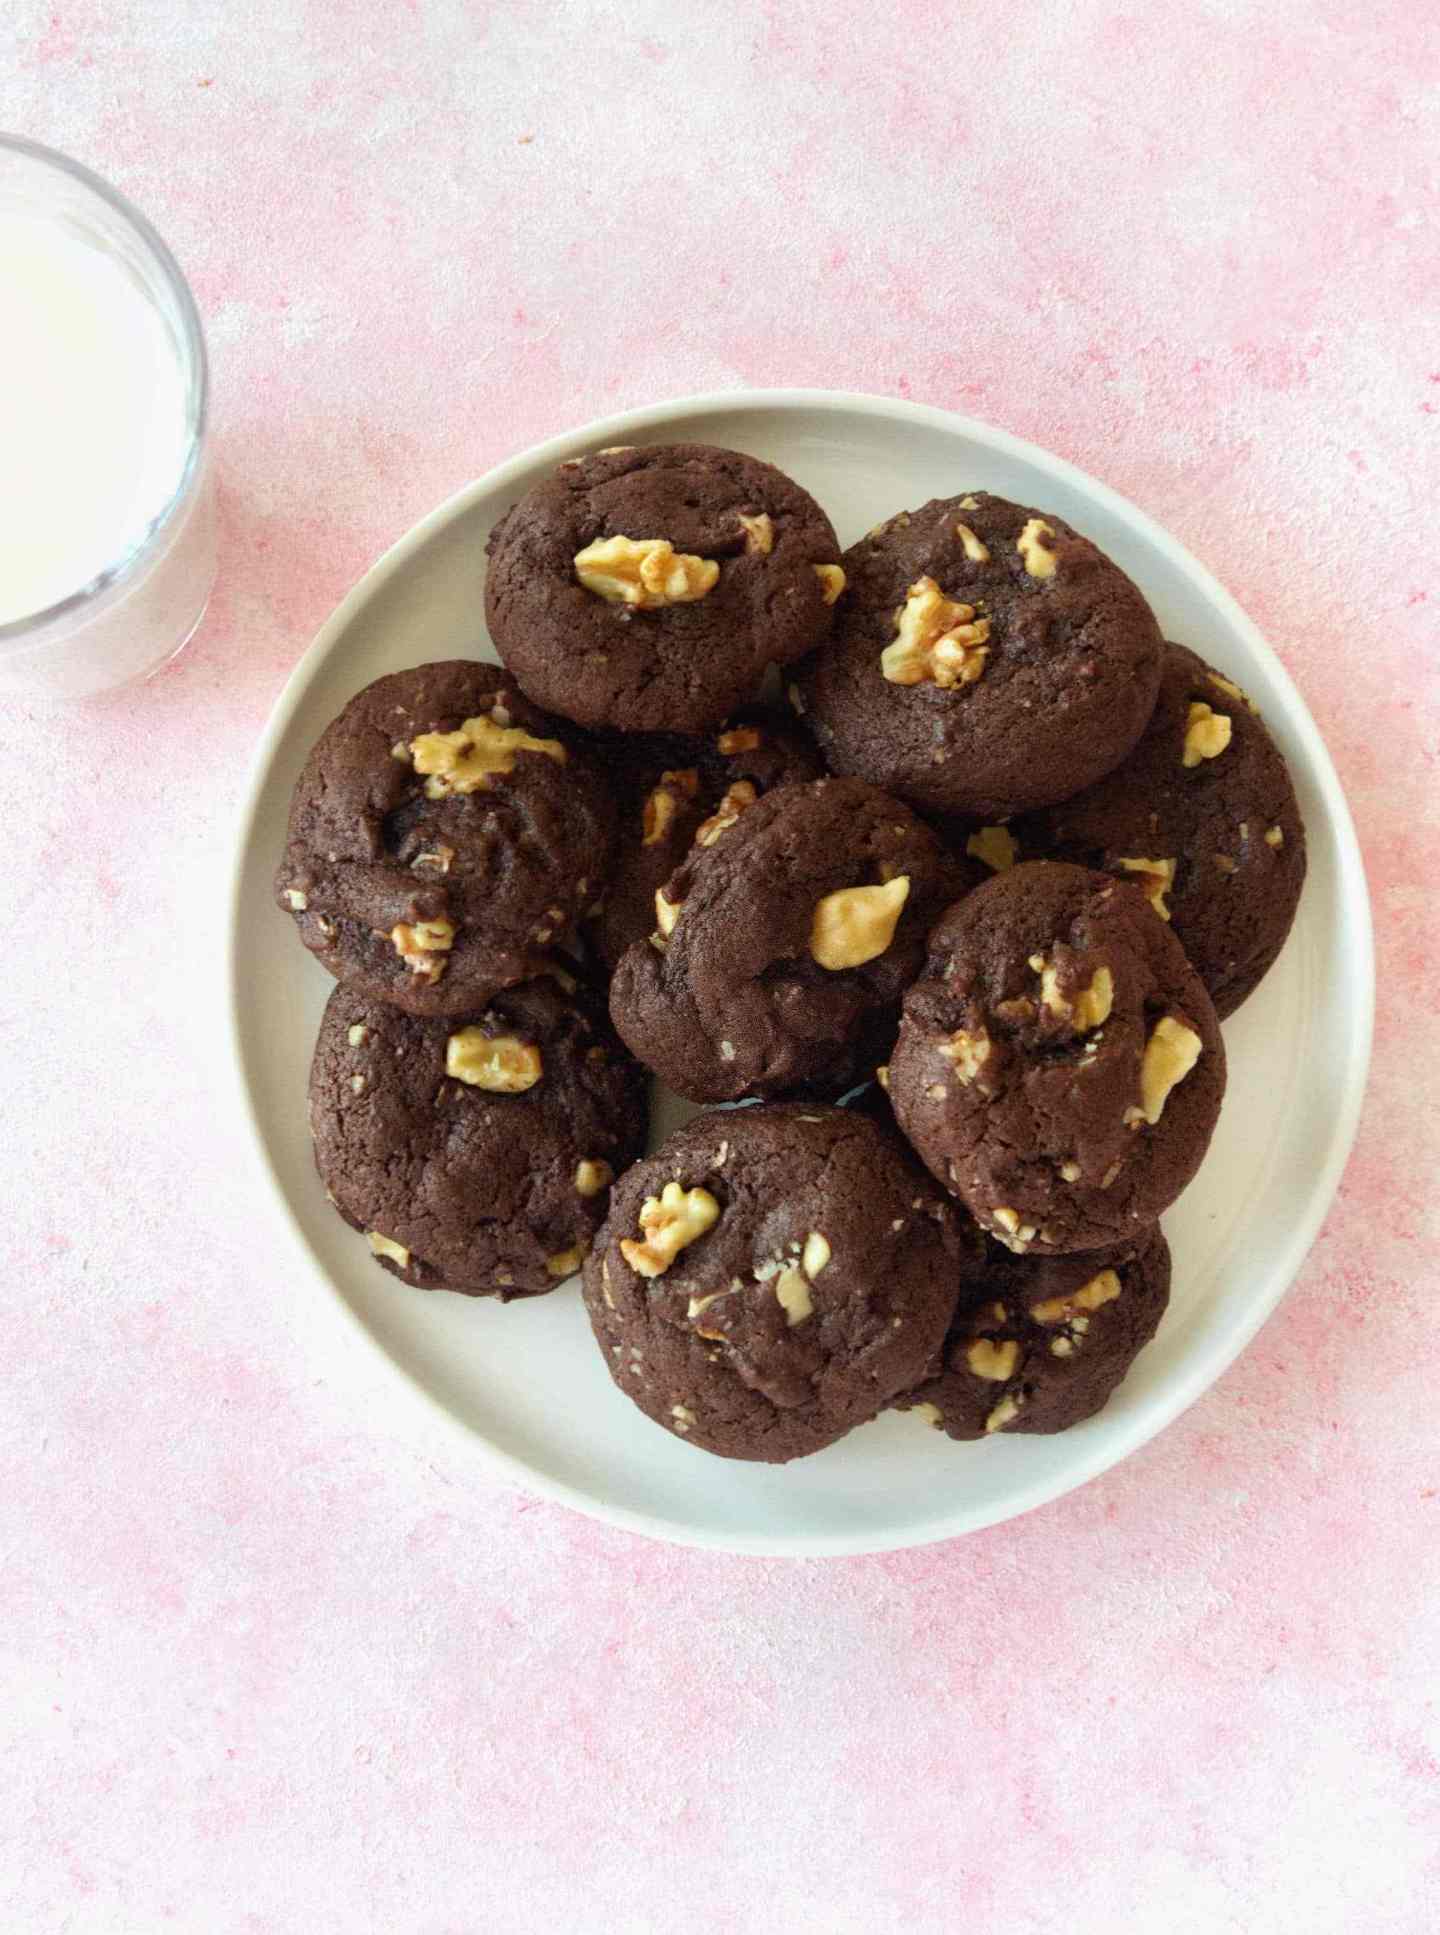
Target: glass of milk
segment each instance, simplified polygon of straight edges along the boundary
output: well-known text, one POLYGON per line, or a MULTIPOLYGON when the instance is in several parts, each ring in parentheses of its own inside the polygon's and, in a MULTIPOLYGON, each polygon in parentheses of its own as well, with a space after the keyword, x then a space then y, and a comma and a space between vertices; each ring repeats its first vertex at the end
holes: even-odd
POLYGON ((216 574, 214 516, 206 462, 207 365, 201 326, 192 295, 166 245, 137 210, 85 167, 35 143, 0 134, 0 693, 79 697, 143 678, 183 648, 202 618, 216 574))

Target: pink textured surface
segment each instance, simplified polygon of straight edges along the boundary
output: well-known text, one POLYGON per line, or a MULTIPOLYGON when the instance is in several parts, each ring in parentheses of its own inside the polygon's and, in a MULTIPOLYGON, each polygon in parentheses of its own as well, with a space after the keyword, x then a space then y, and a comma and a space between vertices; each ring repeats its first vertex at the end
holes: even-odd
POLYGON ((0 123, 73 151, 131 192, 176 246, 210 327, 223 513, 222 589, 198 643, 152 687, 62 714, 17 706, 0 716, 7 835, 5 1389, 0 1440, 0 1927, 21 1931, 673 1930, 1334 1931, 1430 1931, 1440 1924, 1440 1348, 1437 1195, 1437 435, 1440 431, 1440 38, 1416 0, 1032 0, 1029 5, 573 4, 12 0, 0 25, 0 123), (897 392, 983 416, 1052 447, 1132 495, 1210 563, 1256 616, 1306 693, 1346 780, 1370 865, 1381 952, 1376 1070, 1360 1144, 1333 1215, 1296 1288, 1239 1365, 1173 1429, 1109 1477, 1026 1520, 929 1552, 824 1565, 730 1560, 655 1547, 512 1494, 451 1443, 389 1430, 384 1380, 317 1350, 301 1313, 315 1293, 265 1215, 226 1105, 218 1020, 220 882, 253 739, 306 639, 374 554, 453 488, 509 451, 604 410, 690 390, 792 383, 897 392))

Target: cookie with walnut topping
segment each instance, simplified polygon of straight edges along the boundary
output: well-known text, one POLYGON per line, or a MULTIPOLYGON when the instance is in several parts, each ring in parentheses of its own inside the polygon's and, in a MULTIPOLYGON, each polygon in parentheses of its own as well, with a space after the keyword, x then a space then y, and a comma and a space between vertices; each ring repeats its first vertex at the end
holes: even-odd
POLYGON ((1018 1253, 1068 1253, 1129 1242, 1179 1195, 1200 1165, 1216 1122, 1225 1085, 1225 1053, 1213 1004, 1178 942, 1138 887, 1062 862, 1029 862, 995 875, 942 917, 931 933, 926 967, 905 999, 899 1037, 889 1063, 889 1095, 898 1123, 932 1172, 963 1200, 981 1227, 1018 1253))
POLYGON ((941 1369, 895 1402, 894 1409, 919 1411, 954 1440, 974 1440, 996 1432, 1054 1434, 1099 1413, 1129 1371, 1141 1349, 1153 1337, 1168 1304, 1171 1270, 1169 1246, 1156 1224, 1125 1248, 1059 1257, 1018 1257, 992 1244, 985 1267, 965 1290, 944 1342, 941 1369))
POLYGON ((411 1285, 507 1299, 546 1292, 575 1272, 607 1209, 610 1183, 642 1149, 647 1123, 646 1078, 615 1040, 599 1000, 571 980, 548 976, 505 991, 484 1008, 449 1020, 416 1018, 341 985, 331 995, 317 1040, 310 1080, 309 1113, 316 1163, 330 1199, 345 1221, 365 1234, 379 1264, 411 1285))
POLYGON ((1158 705, 1137 747, 1112 773, 1072 799, 1016 821, 1008 830, 1024 856, 1062 859, 1139 880, 1181 942, 1223 1019, 1241 1005, 1276 960, 1292 924, 1306 872, 1305 832, 1284 757, 1251 702, 1237 685, 1182 645, 1168 644, 1158 705))
POLYGON ((575 940, 581 915, 605 884, 612 849, 614 805, 601 773, 574 733, 530 704, 502 668, 466 660, 428 664, 379 679, 358 694, 323 733, 303 767, 292 798, 286 849, 276 876, 276 901, 296 919, 302 941, 334 976, 362 993, 417 1014, 450 1015, 474 1009, 499 990, 537 974, 575 940))
POLYGON ((602 909, 586 930, 605 966, 613 971, 627 947, 655 930, 655 894, 695 847, 715 844, 756 800, 777 786, 818 780, 824 770, 813 746, 785 712, 758 706, 738 713, 716 733, 700 737, 633 735, 606 741, 600 752, 620 807, 615 860, 602 909))
POLYGON ((696 1101, 730 1101, 797 1091, 837 1095, 884 1059, 895 1032, 900 996, 921 965, 929 925, 969 882, 967 863, 948 856, 936 835, 900 802, 857 779, 830 779, 778 788, 747 808, 721 839, 692 849, 655 899, 656 931, 624 954, 611 984, 611 1012, 622 1040, 676 1092, 696 1101))
POLYGON ((1162 637, 1147 603, 1124 572, 1063 520, 982 492, 927 503, 881 524, 844 555, 847 586, 831 640, 796 670, 790 689, 832 772, 860 775, 928 812, 998 818, 1065 798, 1112 769, 1134 747, 1154 707, 1160 675, 1162 637))
POLYGON ((489 536, 486 618, 500 656, 534 701, 587 727, 628 732, 706 733, 754 694, 768 668, 797 660, 826 636, 843 579, 834 528, 810 495, 771 465, 741 453, 700 443, 618 447, 566 462, 512 507, 489 536))
POLYGON ((698 1115, 615 1185, 608 1217, 584 1268, 585 1297, 593 1328, 615 1382, 647 1415, 686 1442, 722 1456, 779 1463, 817 1451, 876 1414, 927 1370, 943 1339, 963 1279, 954 1212, 897 1138, 861 1115, 830 1108, 766 1105, 698 1115))

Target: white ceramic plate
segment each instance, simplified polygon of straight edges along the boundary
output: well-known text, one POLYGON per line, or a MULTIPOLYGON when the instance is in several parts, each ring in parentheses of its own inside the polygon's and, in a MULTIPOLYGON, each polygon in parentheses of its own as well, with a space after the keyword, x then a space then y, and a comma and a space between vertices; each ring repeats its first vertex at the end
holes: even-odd
POLYGON ((240 830, 229 948, 234 1047, 251 1124, 269 1182, 337 1312, 347 1312, 394 1365, 397 1416, 418 1399, 442 1413, 519 1484, 608 1521, 663 1538, 740 1552, 810 1555, 892 1549, 944 1538, 1017 1515, 1086 1481, 1144 1443, 1206 1389, 1250 1339, 1291 1282, 1325 1215, 1354 1135, 1369 1057, 1374 968, 1367 891, 1351 821, 1325 746, 1286 673, 1236 603, 1176 542, 1117 494, 1041 450, 970 419, 890 399, 795 391, 692 398, 611 417, 518 456, 450 499, 395 545, 346 597, 296 669, 265 732, 240 830), (1234 676, 1256 700, 1290 762, 1309 836, 1309 875, 1294 933, 1264 986, 1226 1027, 1231 1076, 1221 1124, 1199 1178, 1165 1221, 1175 1257, 1173 1300, 1161 1331, 1103 1414, 1059 1438, 1004 1437, 959 1447, 911 1415, 886 1415, 821 1454, 780 1469, 723 1461, 687 1446, 644 1418, 609 1381, 573 1282, 546 1298, 509 1306, 405 1288, 383 1272, 327 1205, 312 1166, 306 1126, 306 1079, 315 1029, 332 984, 270 901, 291 787, 312 741, 352 695, 376 676, 434 658, 493 654, 483 627, 484 537, 503 511, 563 458, 607 444, 683 439, 733 446, 778 464, 819 498, 846 545, 887 513, 977 487, 1060 514, 1094 539, 1140 583, 1166 630, 1234 676))

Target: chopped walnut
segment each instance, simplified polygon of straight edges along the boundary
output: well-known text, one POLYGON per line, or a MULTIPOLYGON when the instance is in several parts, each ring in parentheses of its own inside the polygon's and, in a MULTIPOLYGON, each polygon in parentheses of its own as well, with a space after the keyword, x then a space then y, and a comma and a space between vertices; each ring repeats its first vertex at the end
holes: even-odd
POLYGON ((642 812, 642 846, 656 845, 664 837, 679 808, 680 799, 693 799, 698 791, 699 777, 695 768, 663 772, 658 783, 645 800, 642 812))
POLYGON ((738 780, 729 787, 714 812, 696 830, 694 844, 704 847, 711 846, 738 821, 741 814, 756 801, 758 794, 754 784, 746 780, 738 780))
POLYGON ((1036 579, 1047 579, 1053 577, 1057 569, 1058 559, 1052 544, 1056 534, 1052 526, 1043 519, 1031 518, 1020 533, 1016 547, 1021 556, 1027 574, 1036 579))
POLYGON ((1119 1297, 1121 1293, 1121 1283, 1115 1269, 1104 1269, 1070 1294, 1052 1297, 1030 1307, 1029 1314, 1033 1321, 1044 1326, 1070 1322, 1083 1313, 1090 1313, 1119 1297))
POLYGON ((987 1337, 980 1337, 969 1345, 966 1356, 967 1365, 974 1375, 987 1381, 1006 1382, 1013 1376, 1020 1357, 1020 1345, 1014 1340, 995 1341, 987 1337))
POLYGON ((613 1170, 610 1164, 602 1159, 584 1159, 578 1163, 574 1177, 574 1186, 577 1194, 585 1198, 591 1198, 607 1187, 613 1180, 613 1170))
POLYGON ((1125 1119, 1130 1126, 1138 1127, 1141 1120, 1153 1126, 1159 1121, 1171 1090, 1193 1070, 1202 1052, 1202 1041, 1198 1033, 1173 1016, 1164 1016, 1155 1024, 1143 1053, 1140 1072, 1141 1107, 1138 1111, 1128 1110, 1125 1119))
POLYGON ((823 1234, 817 1231, 810 1231, 806 1237, 802 1252, 801 1264, 805 1275, 812 1280, 819 1275, 832 1259, 831 1246, 823 1234))
POLYGON ((367 1235, 367 1242, 374 1256, 386 1258, 396 1263, 402 1269, 409 1267, 411 1259, 411 1253, 409 1249, 395 1240, 377 1231, 369 1231, 367 1235))
POLYGON ((991 1045, 988 1034, 982 1029, 974 1033, 961 1029, 954 1032, 939 1045, 938 1053, 953 1065, 958 1080, 965 1086, 975 1081, 990 1053, 991 1045))
POLYGON ((655 907, 658 936, 666 940, 673 931, 681 910, 681 904, 668 901, 662 888, 655 894, 655 907))
POLYGON ((397 953, 403 958, 408 969, 420 978, 433 982, 440 980, 447 964, 444 956, 452 947, 456 929, 450 920, 442 917, 412 924, 400 923, 391 929, 389 937, 397 953))
POLYGON ((1001 1430, 1010 1424, 1019 1413, 1023 1405, 1023 1395, 1019 1392, 1006 1394, 987 1416, 985 1424, 986 1434, 1001 1430))
POLYGON ((1222 675, 1212 670, 1207 672, 1207 677, 1212 686, 1234 701, 1243 705, 1253 714, 1258 715, 1258 707, 1239 685, 1222 675))
POLYGON ((1154 859, 1134 857, 1118 857, 1110 864, 1141 877, 1138 881, 1155 911, 1167 922, 1172 918, 1165 897, 1173 886, 1176 868, 1175 859, 1154 859))
POLYGON ((1041 997, 1044 1007, 1057 1019, 1069 1022, 1078 1033, 1086 1033, 1101 1026, 1112 1012, 1114 986, 1111 970, 1103 964, 1096 967, 1088 985, 1067 999, 1059 988, 1059 972, 1056 966, 1042 958, 1039 970, 1041 981, 1041 997))
POLYGON ((719 578, 719 563, 690 554, 676 553, 668 540, 661 538, 633 540, 623 535, 590 543, 575 556, 574 569, 581 584, 606 601, 638 609, 655 609, 701 599, 713 589, 719 578))
POLYGON ((1189 707, 1182 756, 1182 767, 1193 768, 1203 761, 1218 757, 1229 745, 1232 733, 1232 721, 1227 715, 1215 713, 1205 702, 1192 702, 1189 707))
POLYGON ((567 1277, 579 1270, 586 1257, 588 1246, 583 1240, 567 1249, 547 1257, 546 1264, 547 1273, 557 1279, 567 1277))
POLYGON ((890 682, 907 686, 929 681, 944 690, 975 682, 983 674, 988 653, 989 619, 977 616, 973 606, 948 599, 933 578, 926 576, 913 583, 896 617, 896 639, 881 652, 882 676, 890 682))
POLYGON ((426 777, 425 795, 432 799, 468 794, 488 787, 493 777, 511 774, 519 752, 539 753, 564 765, 569 755, 559 740, 537 738, 520 728, 498 725, 492 716, 466 719, 458 730, 448 733, 436 732, 419 735, 410 744, 409 752, 416 772, 426 777))
POLYGON ((729 757, 758 749, 763 743, 763 734, 757 727, 731 728, 718 734, 716 742, 717 749, 722 756, 729 757))
POLYGON ((961 543, 967 557, 974 562, 981 563, 989 561, 991 554, 988 547, 970 527, 961 521, 956 523, 955 532, 961 543))
POLYGON ((802 1270, 792 1266, 781 1270, 774 1280, 775 1295, 786 1315, 787 1325, 793 1328, 810 1317, 814 1308, 808 1279, 802 1270))
POLYGON ((638 1217, 642 1240, 622 1239, 619 1247, 628 1265, 640 1275, 651 1279, 665 1273, 680 1252, 710 1229, 719 1218, 720 1206, 712 1194, 703 1188, 684 1189, 676 1180, 666 1184, 659 1197, 646 1198, 638 1217))
POLYGON ((305 911, 308 906, 308 897, 304 891, 294 888, 287 888, 284 896, 291 910, 296 912, 305 911))
POLYGON ((1016 861, 1019 851, 1018 844, 1004 825, 984 826, 967 838, 966 853, 997 872, 1008 870, 1016 861))
POLYGON ((1265 843, 1277 849, 1284 844, 1284 833, 1282 827, 1277 824, 1269 828, 1264 835, 1265 843))
POLYGON ((907 875, 901 875, 881 885, 846 888, 822 897, 813 911, 809 951, 821 967, 834 972, 856 967, 880 956, 890 946, 911 886, 907 875))
POLYGON ((834 605, 844 591, 846 583, 846 575, 842 567, 837 564, 814 565, 813 569, 820 583, 823 602, 827 605, 834 605))
POLYGON ((745 549, 748 554, 764 556, 772 552, 774 541, 774 523, 768 514, 762 513, 752 516, 739 512, 738 521, 745 533, 745 549))
POLYGON ((538 1047, 512 1036, 487 1036, 480 1027, 471 1025, 447 1037, 446 1072, 454 1080, 495 1093, 520 1093, 532 1088, 542 1077, 542 1057, 538 1047))

